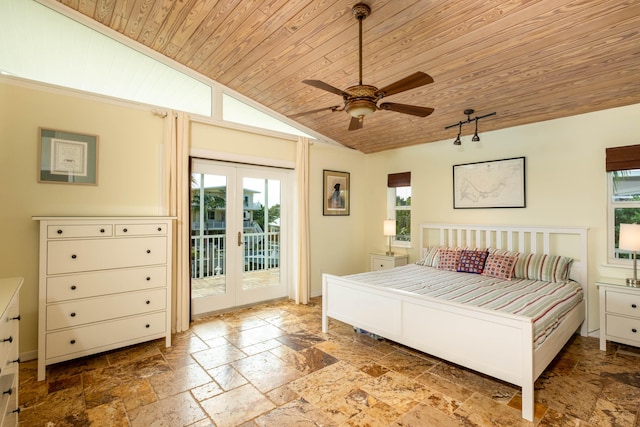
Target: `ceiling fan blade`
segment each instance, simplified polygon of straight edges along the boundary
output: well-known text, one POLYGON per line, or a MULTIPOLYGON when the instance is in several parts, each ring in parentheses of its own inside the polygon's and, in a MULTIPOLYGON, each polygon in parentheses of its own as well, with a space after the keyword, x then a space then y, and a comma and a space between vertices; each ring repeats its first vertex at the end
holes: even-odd
POLYGON ((379 109, 397 112, 421 117, 425 117, 433 113, 434 109, 432 108, 416 106, 411 105, 394 103, 387 102, 380 104, 379 109))
POLYGON ((338 110, 341 106, 333 106, 329 107, 326 107, 308 111, 303 112, 294 114, 287 116, 290 118, 294 118, 315 113, 325 111, 330 111, 334 112, 338 110))
POLYGON ((328 84, 318 80, 303 80, 302 82, 304 83, 323 90, 342 96, 349 96, 345 92, 328 84))
POLYGON ((424 72, 417 72, 400 80, 375 91, 376 96, 388 96, 435 82, 433 78, 424 72))
POLYGON ((362 128, 363 126, 363 117, 352 117, 349 125, 348 130, 357 130, 362 128))

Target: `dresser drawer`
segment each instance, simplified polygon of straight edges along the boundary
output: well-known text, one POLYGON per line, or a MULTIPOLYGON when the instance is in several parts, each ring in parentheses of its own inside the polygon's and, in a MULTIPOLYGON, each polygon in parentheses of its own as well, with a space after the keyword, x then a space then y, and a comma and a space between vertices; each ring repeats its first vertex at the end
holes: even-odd
POLYGON ((137 292, 133 292, 72 301, 48 305, 46 314, 47 322, 47 331, 76 326, 122 317, 162 310, 166 309, 166 289, 156 289, 137 292))
POLYGON ((131 236, 154 235, 167 235, 167 228, 165 224, 150 223, 146 224, 117 224, 115 227, 115 236, 131 236))
POLYGON ((166 276, 166 267, 162 266, 155 267, 131 268, 119 270, 110 270, 92 273, 84 273, 62 276, 51 277, 47 278, 47 303, 51 303, 83 298, 161 287, 165 287, 167 283, 166 276))
POLYGON ((640 318, 640 295, 633 293, 635 294, 612 291, 606 291, 606 311, 610 313, 622 314, 629 316, 634 316, 640 318))
POLYGON ((393 259, 376 258, 374 256, 371 260, 371 270, 374 271, 384 270, 393 268, 395 265, 395 263, 393 259))
POLYGON ((636 318, 631 318, 608 314, 606 315, 606 332, 607 336, 611 336, 637 342, 640 345, 640 319, 636 318))
POLYGON ((47 235, 48 239, 65 238, 101 237, 109 237, 113 235, 113 226, 110 224, 93 224, 89 225, 47 225, 47 235))
POLYGON ((166 241, 167 237, 142 237, 138 238, 117 238, 100 240, 90 239, 92 240, 51 241, 47 242, 47 274, 57 274, 139 266, 147 265, 162 264, 166 263, 167 259, 166 241))
POLYGON ((166 312, 156 313, 111 321, 46 334, 46 360, 66 356, 70 356, 75 353, 86 352, 102 347, 112 346, 116 344, 139 339, 149 336, 166 333, 166 312))

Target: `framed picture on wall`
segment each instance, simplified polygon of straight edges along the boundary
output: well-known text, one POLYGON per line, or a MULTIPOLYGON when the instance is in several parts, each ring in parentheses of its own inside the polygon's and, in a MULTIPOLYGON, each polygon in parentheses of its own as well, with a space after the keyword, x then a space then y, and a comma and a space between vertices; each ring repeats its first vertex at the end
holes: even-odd
POLYGON ((350 215, 350 174, 347 172, 342 172, 327 170, 323 170, 323 215, 328 216, 346 216, 350 215))
POLYGON ((518 157, 506 159, 456 165, 453 166, 453 209, 494 208, 526 208, 525 177, 525 157, 518 157))
POLYGON ((39 128, 39 137, 38 182, 53 183, 97 185, 98 171, 98 136, 50 129, 39 128))

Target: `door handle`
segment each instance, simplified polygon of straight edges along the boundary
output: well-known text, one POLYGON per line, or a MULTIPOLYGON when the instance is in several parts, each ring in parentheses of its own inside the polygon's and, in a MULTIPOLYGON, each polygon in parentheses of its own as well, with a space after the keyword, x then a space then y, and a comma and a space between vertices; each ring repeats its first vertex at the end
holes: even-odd
POLYGON ((243 242, 242 241, 242 232, 238 232, 237 237, 238 238, 237 243, 238 246, 241 246, 243 242))

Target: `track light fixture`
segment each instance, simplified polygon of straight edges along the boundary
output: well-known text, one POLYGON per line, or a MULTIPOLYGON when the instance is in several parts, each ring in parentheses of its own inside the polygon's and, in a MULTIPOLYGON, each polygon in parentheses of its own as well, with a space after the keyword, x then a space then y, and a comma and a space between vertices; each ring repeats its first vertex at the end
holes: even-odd
POLYGON ((472 138, 472 142, 477 142, 481 140, 478 134, 478 120, 491 116, 496 115, 496 111, 482 116, 477 116, 473 118, 469 117, 474 113, 474 109, 466 109, 462 112, 467 116, 467 119, 451 125, 446 126, 444 130, 454 127, 459 126, 459 132, 456 138, 453 143, 453 145, 461 145, 460 135, 461 136, 462 125, 468 123, 475 122, 475 132, 472 138))
POLYGON ((461 141, 460 139, 462 126, 462 122, 460 122, 459 125, 459 132, 456 139, 455 140, 453 144, 454 145, 461 145, 461 141))

